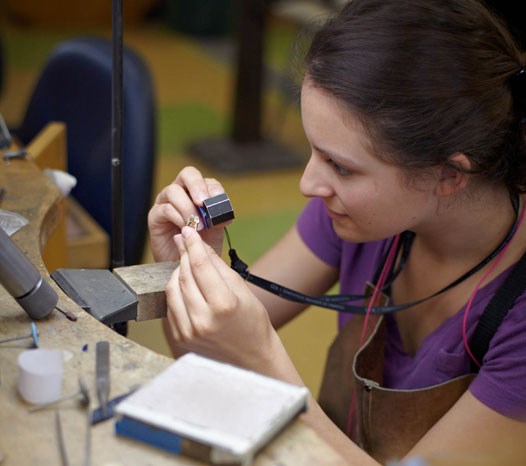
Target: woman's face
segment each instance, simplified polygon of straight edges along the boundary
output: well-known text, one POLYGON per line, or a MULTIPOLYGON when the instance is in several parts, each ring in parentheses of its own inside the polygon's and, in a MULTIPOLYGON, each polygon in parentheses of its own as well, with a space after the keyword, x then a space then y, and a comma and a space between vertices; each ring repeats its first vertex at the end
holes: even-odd
POLYGON ((344 109, 331 94, 312 85, 307 79, 303 84, 301 102, 303 126, 311 148, 311 155, 300 182, 300 191, 307 197, 321 197, 338 236, 347 241, 360 242, 382 239, 404 231, 417 229, 420 223, 436 214, 436 198, 433 193, 437 182, 430 179, 418 183, 417 187, 409 184, 401 169, 382 160, 373 153, 371 144, 359 121, 349 111, 344 109))

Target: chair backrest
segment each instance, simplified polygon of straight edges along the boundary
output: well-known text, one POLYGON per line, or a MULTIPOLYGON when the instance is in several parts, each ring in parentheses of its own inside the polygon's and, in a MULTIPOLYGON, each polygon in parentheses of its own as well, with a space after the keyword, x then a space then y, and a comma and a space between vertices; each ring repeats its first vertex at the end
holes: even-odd
MULTIPOLYGON (((49 121, 63 121, 67 131, 68 171, 78 179, 72 194, 100 225, 111 235, 112 226, 111 167, 111 131, 112 45, 110 40, 92 37, 67 40, 56 47, 46 63, 33 92, 21 125, 15 133, 23 143, 28 143, 49 121)), ((123 186, 124 234, 125 265, 140 264, 145 244, 147 231, 147 214, 151 204, 156 146, 156 106, 153 83, 148 69, 140 56, 125 46, 123 54, 122 182, 123 186)))

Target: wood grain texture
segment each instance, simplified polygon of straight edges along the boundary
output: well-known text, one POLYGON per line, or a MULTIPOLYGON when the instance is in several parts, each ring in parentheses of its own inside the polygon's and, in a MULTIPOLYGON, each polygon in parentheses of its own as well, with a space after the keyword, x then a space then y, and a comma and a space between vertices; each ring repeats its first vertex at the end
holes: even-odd
MULTIPOLYGON (((54 228, 62 219, 63 198, 58 190, 31 160, 14 160, 0 168, 0 186, 6 189, 3 208, 18 212, 29 220, 29 224, 13 235, 13 239, 58 293, 60 307, 75 314, 79 319, 73 323, 56 311, 37 323, 41 348, 60 348, 64 357, 63 394, 78 390, 78 377, 82 376, 86 381, 91 395, 91 408, 96 408, 95 371, 95 347, 98 340, 109 340, 111 350, 111 398, 147 381, 171 364, 171 359, 153 352, 119 335, 86 313, 65 295, 51 280, 42 259, 41 251, 54 228)), ((55 432, 53 410, 44 410, 30 414, 27 410, 29 406, 17 393, 18 355, 27 348, 26 340, 0 346, 0 457, 5 456, 5 465, 25 465, 60 464, 59 452, 55 432)), ((258 455, 255 462, 256 466, 295 466, 301 464, 333 466, 346 463, 311 430, 300 421, 296 421, 258 455)), ((115 437, 113 420, 109 420, 92 427, 92 465, 195 465, 199 463, 183 457, 177 457, 133 441, 115 437)), ((85 411, 72 399, 61 406, 61 417, 70 464, 82 464, 86 421, 85 411)), ((0 286, 0 339, 29 333, 31 320, 12 297, 0 286)))
POLYGON ((160 262, 158 263, 138 265, 116 268, 112 272, 137 295, 138 300, 137 317, 137 321, 149 320, 166 317, 166 304, 165 287, 170 277, 177 266, 177 262, 160 262))

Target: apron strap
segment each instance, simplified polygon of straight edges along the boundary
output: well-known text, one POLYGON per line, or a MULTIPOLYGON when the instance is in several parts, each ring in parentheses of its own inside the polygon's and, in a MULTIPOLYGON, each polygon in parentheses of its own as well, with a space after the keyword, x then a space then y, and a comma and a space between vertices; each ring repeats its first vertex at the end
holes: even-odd
MULTIPOLYGON (((513 268, 510 274, 499 288, 485 309, 477 325, 470 343, 470 349, 476 360, 482 364, 484 356, 488 350, 491 339, 496 332, 510 308, 526 288, 526 252, 513 268)), ((481 367, 472 359, 471 364, 472 371, 477 373, 481 367)))

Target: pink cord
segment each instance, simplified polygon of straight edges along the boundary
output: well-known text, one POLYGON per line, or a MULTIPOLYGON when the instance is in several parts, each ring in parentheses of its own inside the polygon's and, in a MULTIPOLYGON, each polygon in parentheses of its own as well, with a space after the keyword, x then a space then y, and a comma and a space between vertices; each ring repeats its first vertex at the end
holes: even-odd
MULTIPOLYGON (((365 339, 368 322, 371 311, 377 300, 380 293, 384 286, 393 262, 395 258, 400 238, 400 233, 394 239, 389 251, 388 256, 383 267, 378 281, 375 285, 374 291, 368 304, 364 322, 362 329, 358 347, 360 349, 365 339)), ((351 437, 351 430, 353 426, 353 421, 352 423, 356 402, 356 394, 353 392, 348 412, 346 431, 347 436, 351 437)))
POLYGON ((361 347, 364 341, 368 322, 371 311, 377 300, 379 295, 385 284, 388 275, 395 257, 398 245, 400 238, 400 233, 394 239, 387 258, 385 263, 383 267, 379 278, 376 284, 371 298, 368 305, 362 330, 359 343, 359 347, 361 347))
POLYGON ((463 318, 462 327, 462 337, 464 346, 468 354, 477 366, 481 368, 481 362, 479 362, 473 354, 469 346, 467 335, 467 321, 469 312, 475 297, 478 291, 484 282, 497 266, 505 253, 523 221, 525 215, 526 209, 523 209, 520 215, 517 227, 515 231, 508 242, 500 252, 491 266, 477 284, 467 303, 463 318))

